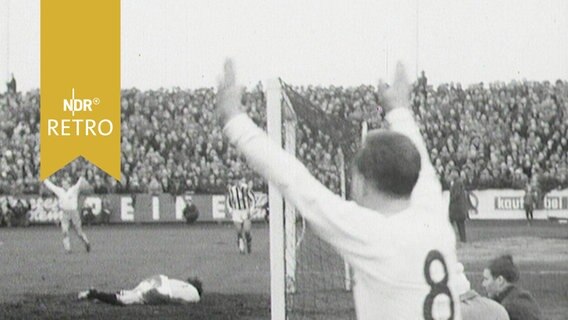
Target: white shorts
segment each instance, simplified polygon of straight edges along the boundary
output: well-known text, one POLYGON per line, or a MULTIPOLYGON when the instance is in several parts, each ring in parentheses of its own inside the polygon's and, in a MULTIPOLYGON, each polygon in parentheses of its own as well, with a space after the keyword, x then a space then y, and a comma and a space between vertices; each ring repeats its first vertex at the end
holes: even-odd
POLYGON ((62 229, 65 231, 69 230, 70 222, 74 223, 73 224, 76 228, 80 228, 81 226, 81 218, 78 210, 62 210, 61 221, 60 219, 62 229))
POLYGON ((250 220, 250 210, 248 209, 244 209, 246 210, 233 210, 231 214, 232 214, 232 221, 236 223, 242 223, 246 220, 250 220))

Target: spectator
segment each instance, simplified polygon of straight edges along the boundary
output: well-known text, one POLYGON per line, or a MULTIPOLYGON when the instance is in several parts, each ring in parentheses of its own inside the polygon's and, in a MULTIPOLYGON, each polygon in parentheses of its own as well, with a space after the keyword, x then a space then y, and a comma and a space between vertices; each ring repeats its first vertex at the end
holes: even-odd
POLYGON ((450 188, 450 194, 449 213, 450 221, 455 228, 458 232, 460 241, 466 243, 466 233, 465 222, 468 217, 468 212, 470 208, 469 198, 466 190, 461 179, 455 170, 452 174, 452 180, 450 188))
POLYGON ((9 220, 8 226, 22 226, 26 227, 29 226, 29 213, 31 209, 31 203, 25 203, 25 200, 20 198, 16 200, 14 204, 7 203, 7 208, 11 213, 9 216, 9 220))
POLYGON ((199 215, 199 210, 195 204, 193 202, 192 196, 188 195, 187 195, 183 197, 185 204, 183 211, 183 215, 186 220, 187 225, 188 224, 192 224, 198 219, 199 215))
POLYGON ((428 83, 427 78, 424 71, 423 72, 422 70, 421 75, 418 79, 418 83, 416 87, 419 94, 423 95, 425 98, 427 94, 427 87, 428 83))
POLYGON ((487 292, 488 296, 501 304, 507 311, 511 320, 538 320, 542 319, 542 314, 538 305, 530 293, 515 285, 519 278, 519 271, 517 267, 513 262, 512 256, 508 255, 503 255, 492 260, 483 272, 483 280, 482 284, 487 292))
POLYGON ((138 176, 135 172, 134 174, 132 174, 129 180, 129 185, 128 189, 129 189, 131 193, 143 193, 146 191, 145 187, 140 184, 140 181, 138 176))
POLYGON ((94 214, 94 205, 89 205, 85 203, 84 203, 83 207, 81 210, 81 214, 82 222, 87 225, 90 225, 96 222, 96 217, 94 214))
POLYGON ((458 271, 455 284, 455 287, 459 295, 461 312, 463 320, 509 320, 508 314, 504 307, 491 299, 480 296, 475 290, 471 289, 470 283, 465 274, 463 265, 458 262, 457 267, 458 271))
POLYGON ((81 192, 85 194, 93 194, 94 192, 94 175, 92 170, 88 169, 89 170, 86 170, 85 176, 87 177, 85 183, 82 184, 81 188, 81 192))
POLYGON ((162 185, 158 181, 155 176, 152 176, 148 188, 149 193, 154 194, 159 194, 163 192, 162 185))
POLYGON ((167 176, 163 176, 160 183, 161 185, 161 189, 162 187, 163 192, 169 193, 171 191, 170 188, 170 181, 168 177, 167 176))
POLYGON ((0 225, 4 225, 8 227, 11 227, 12 219, 12 213, 10 209, 8 208, 8 204, 10 200, 8 197, 1 197, 0 200, 0 225))
MULTIPOLYGON (((431 157, 446 191, 450 187, 452 170, 466 176, 461 178, 467 189, 506 188, 523 189, 529 176, 538 173, 543 195, 552 189, 568 187, 568 142, 567 81, 557 81, 553 83, 522 81, 463 87, 459 84, 442 84, 436 88, 429 84, 424 72, 418 79, 412 94, 413 110, 429 149, 431 157)), ((182 194, 190 190, 209 193, 222 191, 232 175, 245 175, 248 180, 257 179, 231 146, 224 141, 213 117, 214 90, 210 88, 183 90, 174 88, 154 90, 123 89, 121 96, 121 121, 122 181, 118 183, 104 177, 102 172, 92 172, 93 178, 88 177, 96 194, 112 193, 147 192, 153 174, 162 186, 163 192, 182 194)), ((17 92, 14 79, 7 99, 0 99, 0 194, 8 194, 16 189, 27 194, 38 193, 39 153, 39 90, 17 92)), ((380 87, 363 85, 358 87, 312 86, 294 88, 298 93, 328 114, 336 116, 340 121, 360 123, 363 118, 369 120, 370 129, 384 127, 384 121, 377 110, 381 97, 380 87)), ((337 148, 332 139, 316 128, 311 128, 301 120, 297 129, 297 153, 314 175, 320 177, 334 192, 339 192, 339 169, 334 158, 337 148)), ((266 128, 266 103, 261 84, 246 91, 243 98, 246 109, 254 122, 266 128)), ((56 175, 75 176, 85 168, 92 168, 86 161, 78 160, 56 175)), ((261 180, 254 187, 266 191, 266 183, 261 180)))
POLYGON ((114 192, 117 193, 121 194, 129 192, 129 186, 127 178, 124 174, 121 174, 121 180, 118 182, 117 182, 111 177, 109 177, 109 178, 114 186, 114 192))
POLYGON ((13 72, 11 75, 11 80, 6 84, 7 86, 7 92, 10 93, 15 94, 17 93, 17 89, 16 82, 13 72))
POLYGON ((95 175, 94 178, 94 184, 93 189, 94 193, 99 194, 105 194, 109 193, 109 190, 107 184, 105 184, 103 179, 98 175, 95 175))
POLYGON ((533 220, 533 211, 536 205, 538 198, 536 190, 535 190, 531 184, 532 183, 527 183, 523 199, 524 199, 524 208, 527 220, 529 225, 530 225, 532 220, 533 220))
POLYGON ((103 198, 102 201, 101 206, 100 219, 100 223, 103 224, 109 224, 110 222, 110 218, 112 214, 109 201, 107 198, 103 198))

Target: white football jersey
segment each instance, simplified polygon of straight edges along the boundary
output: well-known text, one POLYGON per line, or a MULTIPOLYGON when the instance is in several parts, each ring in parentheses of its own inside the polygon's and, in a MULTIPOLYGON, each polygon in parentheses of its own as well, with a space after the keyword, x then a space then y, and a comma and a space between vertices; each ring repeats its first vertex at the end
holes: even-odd
POLYGON ((372 320, 381 319, 445 319, 460 320, 459 299, 452 286, 457 260, 455 246, 455 238, 442 197, 441 186, 431 163, 423 140, 410 111, 403 109, 394 109, 387 116, 391 129, 409 137, 419 150, 422 159, 420 175, 412 194, 411 206, 406 210, 387 217, 379 212, 363 207, 352 201, 346 201, 334 194, 314 178, 302 164, 275 144, 245 114, 234 117, 224 128, 225 133, 243 154, 254 169, 277 186, 287 200, 293 203, 322 239, 330 243, 353 267, 355 284, 353 290, 358 319, 372 320))
POLYGON ((55 185, 48 179, 44 180, 45 185, 57 196, 60 209, 65 210, 77 210, 78 206, 78 195, 79 197, 81 183, 85 180, 82 176, 76 184, 71 187, 67 190, 64 189, 55 185))
POLYGON ((146 279, 145 279, 135 288, 131 290, 125 290, 120 293, 118 299, 125 304, 156 304, 179 303, 191 303, 200 301, 200 296, 198 290, 192 285, 184 281, 169 278, 164 275, 155 275, 146 279))

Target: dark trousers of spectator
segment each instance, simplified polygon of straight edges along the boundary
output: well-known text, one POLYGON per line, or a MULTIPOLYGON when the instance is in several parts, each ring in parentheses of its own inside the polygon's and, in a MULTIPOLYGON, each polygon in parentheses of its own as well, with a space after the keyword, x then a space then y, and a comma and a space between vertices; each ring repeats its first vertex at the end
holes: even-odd
POLYGON ((110 218, 111 214, 109 210, 105 209, 102 209, 100 215, 100 221, 98 221, 102 224, 109 224, 110 222, 110 218))
POLYGON ((457 232, 459 236, 460 242, 466 242, 466 235, 465 220, 454 220, 453 219, 452 224, 457 231, 457 232))
POLYGON ((13 219, 12 220, 12 215, 10 212, 6 212, 1 214, 3 215, 1 216, 0 217, 0 225, 4 225, 11 228, 13 219))
POLYGON ((525 211, 526 217, 529 223, 533 220, 533 210, 532 206, 525 206, 525 211))
POLYGON ((12 225, 21 227, 25 227, 29 226, 29 220, 28 215, 24 212, 20 212, 13 218, 15 218, 15 222, 16 223, 12 222, 12 225))

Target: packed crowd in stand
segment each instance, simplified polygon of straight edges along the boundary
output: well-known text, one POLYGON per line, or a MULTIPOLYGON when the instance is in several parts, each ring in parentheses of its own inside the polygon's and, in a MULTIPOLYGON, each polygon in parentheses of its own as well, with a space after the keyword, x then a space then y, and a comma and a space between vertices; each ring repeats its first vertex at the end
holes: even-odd
MULTIPOLYGON (((478 84, 464 88, 459 84, 444 84, 436 87, 429 85, 423 74, 414 85, 412 97, 414 111, 443 185, 447 188, 452 172, 461 175, 468 189, 505 188, 521 189, 534 177, 544 190, 568 187, 568 82, 558 81, 554 83, 521 81, 506 83, 478 84)), ((90 186, 95 193, 186 193, 222 193, 231 179, 243 177, 253 181, 256 190, 266 190, 266 183, 253 173, 236 151, 223 137, 213 111, 215 96, 213 87, 187 91, 176 88, 145 91, 126 89, 122 91, 122 146, 122 180, 117 182, 83 160, 73 162, 54 176, 55 183, 66 177, 74 179, 86 168, 90 186)), ((39 181, 39 89, 28 92, 12 92, 0 96, 0 194, 43 194, 39 181)), ((386 125, 380 114, 380 87, 366 85, 357 87, 317 86, 295 87, 300 94, 326 112, 359 125, 364 118, 369 121, 370 128, 380 128, 386 125)), ((340 162, 336 148, 325 131, 311 128, 299 122, 296 145, 297 154, 317 178, 337 192, 340 187, 340 162)), ((247 90, 243 103, 256 124, 266 127, 266 104, 261 84, 247 90)))

